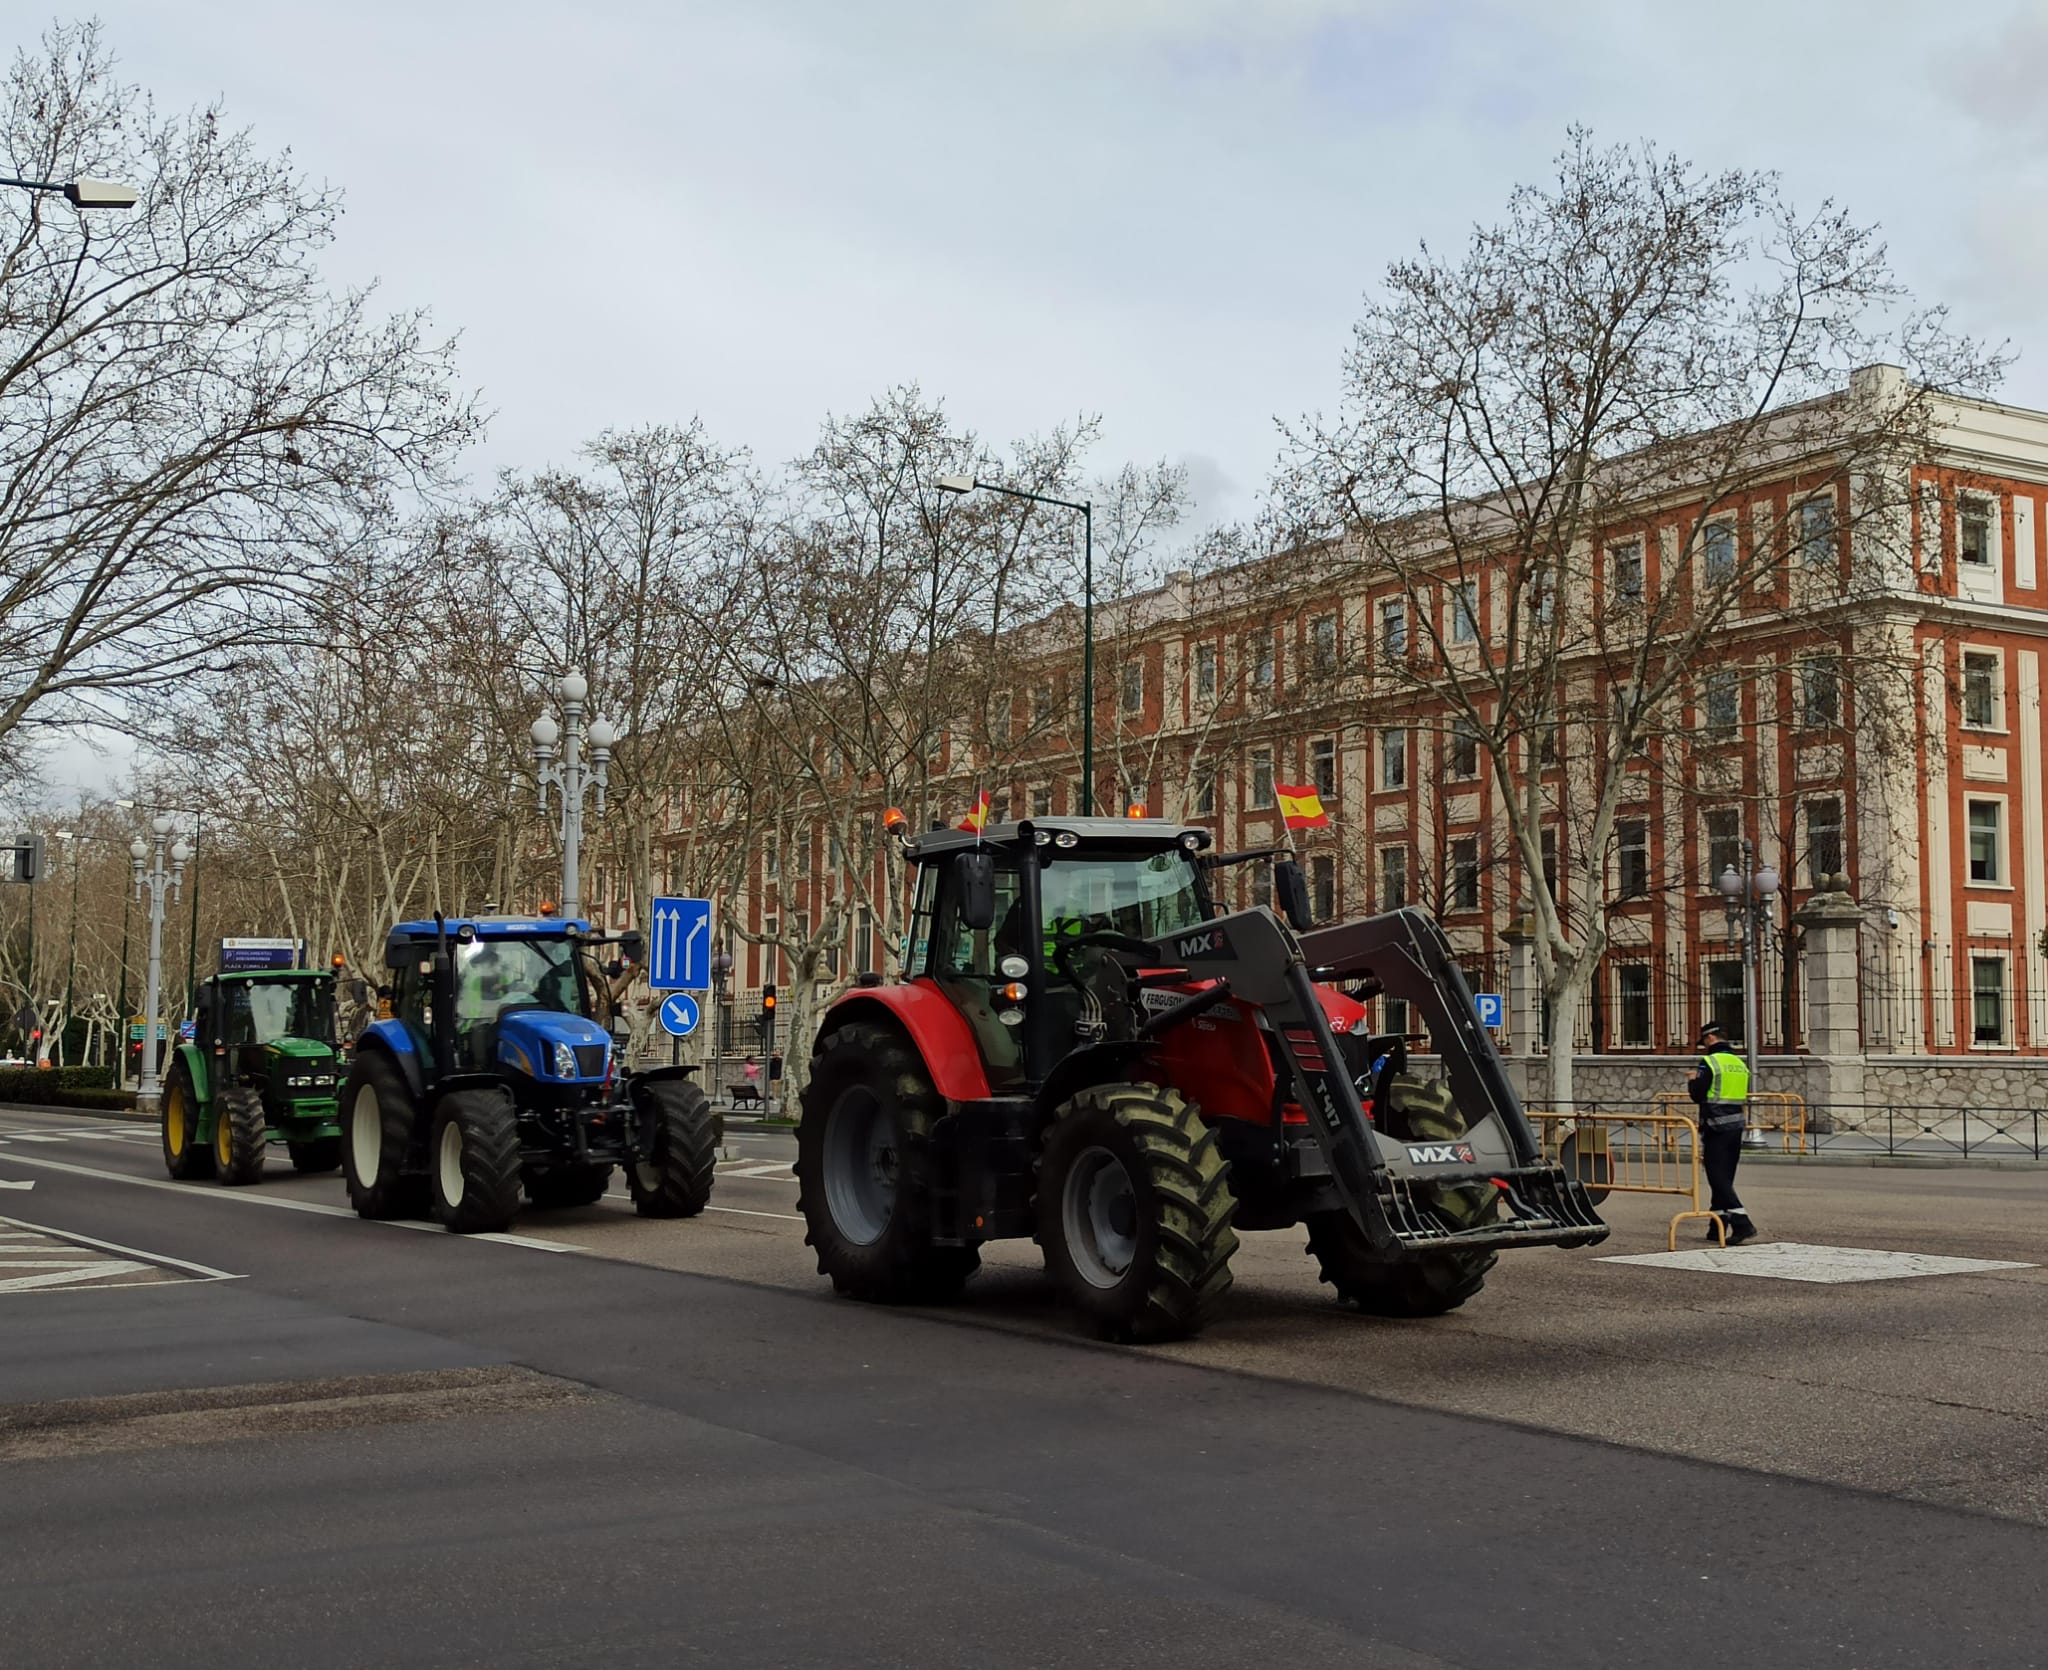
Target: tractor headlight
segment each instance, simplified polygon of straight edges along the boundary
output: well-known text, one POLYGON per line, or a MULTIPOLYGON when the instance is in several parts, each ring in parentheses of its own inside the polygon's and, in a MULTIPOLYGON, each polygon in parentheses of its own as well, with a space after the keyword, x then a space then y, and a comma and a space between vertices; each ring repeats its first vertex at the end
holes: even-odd
POLYGON ((557 1041, 552 1046, 552 1071, 555 1076, 567 1079, 573 1079, 579 1076, 574 1052, 569 1044, 557 1041))

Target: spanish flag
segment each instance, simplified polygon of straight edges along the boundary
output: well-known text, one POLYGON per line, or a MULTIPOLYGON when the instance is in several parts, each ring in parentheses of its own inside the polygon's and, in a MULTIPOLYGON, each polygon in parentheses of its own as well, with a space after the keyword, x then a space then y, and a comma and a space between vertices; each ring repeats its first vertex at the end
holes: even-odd
POLYGON ((985 830, 991 807, 991 797, 986 789, 979 792, 975 806, 955 828, 980 835, 985 830))
POLYGON ((1330 821, 1314 785, 1290 785, 1274 783, 1274 792, 1286 828, 1293 829, 1328 828, 1330 821))

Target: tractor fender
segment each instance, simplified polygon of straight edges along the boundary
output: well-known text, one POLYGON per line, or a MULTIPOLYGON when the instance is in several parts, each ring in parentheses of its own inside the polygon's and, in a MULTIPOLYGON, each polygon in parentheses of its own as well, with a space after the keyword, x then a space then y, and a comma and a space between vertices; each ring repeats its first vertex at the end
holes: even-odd
POLYGON ((699 1071, 701 1063, 690 1063, 659 1066, 635 1071, 627 1075, 629 1083, 651 1083, 671 1079, 685 1078, 699 1071))
POLYGON ((417 1105, 423 1106, 427 1098, 421 1060, 413 1039, 402 1023, 396 1020, 381 1020, 372 1024, 358 1041, 355 1050, 359 1054, 370 1047, 380 1048, 386 1052, 403 1078, 417 1105))
POLYGON ((1095 1044, 1078 1050, 1059 1061, 1034 1098, 1038 1113, 1048 1117, 1079 1092, 1096 1084, 1129 1081, 1134 1075, 1131 1069, 1149 1050, 1152 1040, 1115 1040, 1095 1044))
POLYGON ((953 1102, 987 1101, 992 1095, 980 1049, 971 1026, 934 983, 921 979, 898 985, 856 989, 830 1007, 819 1030, 819 1039, 839 1025, 862 1020, 892 1025, 905 1034, 924 1065, 939 1096, 953 1102))
MULTIPOLYGON (((429 1095, 435 1101, 458 1091, 481 1089, 503 1090, 507 1088, 505 1078, 499 1073, 477 1071, 465 1071, 442 1076, 434 1082, 429 1095)), ((423 1096, 422 1105, 427 1100, 423 1096)))
MULTIPOLYGON (((212 1097, 209 1058, 195 1043, 180 1043, 175 1057, 185 1065, 196 1098, 201 1106, 194 1113, 203 1120, 209 1111, 212 1097)), ((201 1134, 210 1135, 210 1130, 201 1134)))

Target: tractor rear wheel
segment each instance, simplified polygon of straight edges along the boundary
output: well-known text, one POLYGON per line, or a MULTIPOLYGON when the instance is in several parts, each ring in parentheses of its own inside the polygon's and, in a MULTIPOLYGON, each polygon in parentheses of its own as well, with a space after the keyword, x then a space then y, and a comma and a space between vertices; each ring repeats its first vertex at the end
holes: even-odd
POLYGON ((521 1177, 516 1107, 509 1093, 494 1087, 451 1091, 435 1105, 429 1152, 433 1216, 453 1233, 485 1233, 505 1230, 518 1210, 521 1177))
POLYGON ((814 1054, 797 1136, 799 1204, 819 1269, 841 1294, 873 1302, 933 1304, 954 1300, 980 1264, 978 1248, 933 1245, 930 1133, 943 1107, 923 1063, 898 1032, 872 1023, 849 1022, 822 1036, 814 1054))
POLYGON ((709 1101, 703 1089, 691 1079, 665 1079, 635 1086, 632 1092, 646 1123, 649 1153, 630 1162, 626 1168, 629 1193, 640 1216, 661 1218, 693 1217, 701 1213, 710 1199, 717 1156, 716 1125, 709 1101))
POLYGON ((1238 1243, 1231 1222, 1236 1206, 1216 1133, 1203 1123, 1195 1106, 1175 1091, 1145 1082, 1090 1088, 1062 1105, 1044 1141, 1036 1203, 1037 1230, 1050 1272, 1100 1334, 1110 1338, 1144 1342, 1186 1337, 1200 1330, 1232 1282, 1229 1260, 1238 1243))
POLYGON ((1436 1251, 1393 1257, 1375 1251, 1346 1211, 1317 1213, 1308 1219, 1308 1249, 1318 1262, 1322 1281, 1335 1287, 1339 1301, 1369 1315, 1400 1318, 1424 1318, 1449 1313, 1479 1291, 1497 1256, 1493 1251, 1436 1251))
POLYGON ((173 1063, 163 1087, 160 1111, 160 1132, 164 1157, 169 1177, 181 1181, 201 1180, 213 1175, 212 1149, 196 1139, 198 1104, 191 1077, 182 1059, 173 1063))
POLYGON ((342 1148, 349 1200, 359 1216, 370 1220, 424 1215, 427 1202, 427 1180, 405 1170, 415 1136, 416 1111, 410 1091, 393 1060, 381 1049, 372 1047, 360 1052, 344 1085, 341 1102, 342 1148))
POLYGON ((587 1166, 566 1166, 543 1172, 529 1173, 525 1179, 525 1189, 529 1203, 537 1209, 556 1209, 586 1206, 594 1203, 606 1193, 613 1171, 611 1164, 587 1166))
POLYGON ((213 1148, 216 1175, 222 1184, 235 1186, 258 1182, 262 1176, 267 1152, 266 1120, 260 1092, 245 1086, 223 1086, 216 1098, 216 1115, 213 1148))
POLYGON ((313 1174, 331 1172, 342 1164, 342 1140, 338 1137, 322 1137, 287 1143, 288 1151, 294 1169, 299 1172, 313 1174))

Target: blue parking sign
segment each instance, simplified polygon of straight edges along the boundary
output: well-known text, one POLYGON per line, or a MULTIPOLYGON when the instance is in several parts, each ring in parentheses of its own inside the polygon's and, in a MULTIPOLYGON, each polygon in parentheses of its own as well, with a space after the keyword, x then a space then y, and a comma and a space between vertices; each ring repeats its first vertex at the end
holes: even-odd
POLYGON ((1505 1024, 1505 1007, 1503 997, 1499 994, 1475 994, 1475 1006, 1478 1020, 1485 1027, 1497 1029, 1505 1024))

